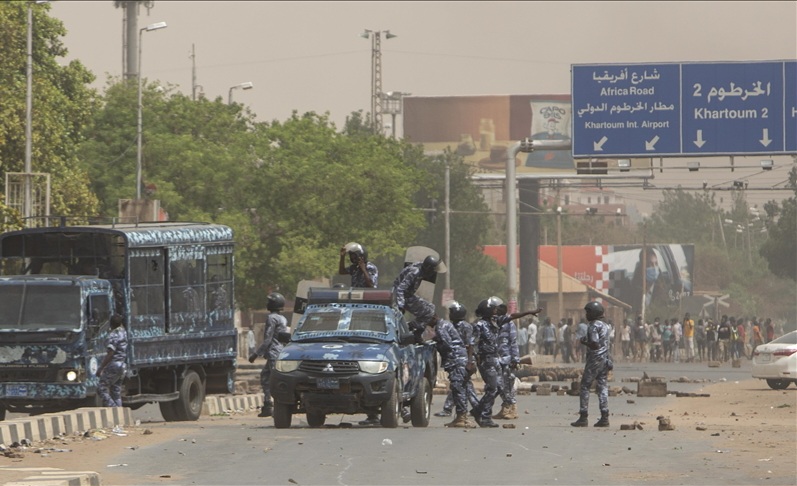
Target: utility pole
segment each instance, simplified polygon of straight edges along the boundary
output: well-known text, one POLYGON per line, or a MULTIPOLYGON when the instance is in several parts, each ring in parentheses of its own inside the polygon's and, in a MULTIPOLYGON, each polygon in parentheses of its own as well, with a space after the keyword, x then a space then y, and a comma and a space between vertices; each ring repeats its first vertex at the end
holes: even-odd
POLYGON ((196 102, 196 93, 197 89, 196 76, 196 63, 195 46, 192 42, 192 50, 190 58, 191 58, 192 62, 192 100, 196 102))

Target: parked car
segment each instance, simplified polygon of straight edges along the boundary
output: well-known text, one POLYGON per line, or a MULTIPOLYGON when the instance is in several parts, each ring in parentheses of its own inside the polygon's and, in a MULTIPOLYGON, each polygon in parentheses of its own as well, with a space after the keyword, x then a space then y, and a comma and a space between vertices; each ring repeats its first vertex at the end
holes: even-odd
POLYGON ((756 378, 765 379, 768 385, 773 389, 786 389, 791 382, 797 384, 797 331, 792 331, 768 343, 758 346, 753 353, 752 377, 756 378))

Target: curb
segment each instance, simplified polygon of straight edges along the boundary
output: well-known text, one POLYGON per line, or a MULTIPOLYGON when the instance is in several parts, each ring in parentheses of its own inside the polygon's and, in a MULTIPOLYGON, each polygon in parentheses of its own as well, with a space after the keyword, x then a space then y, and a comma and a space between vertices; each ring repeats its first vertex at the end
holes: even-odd
POLYGON ((62 434, 73 434, 77 432, 84 432, 93 428, 106 428, 118 425, 130 425, 134 423, 131 410, 125 407, 88 407, 64 412, 43 414, 0 422, 0 444, 9 444, 27 439, 31 441, 40 441, 47 440, 62 434))
POLYGON ((251 394, 246 395, 226 396, 214 396, 206 397, 202 409, 202 415, 215 415, 238 411, 246 411, 259 410, 263 405, 263 398, 262 394, 257 395, 251 394))
POLYGON ((91 471, 41 471, 39 476, 33 476, 25 478, 19 481, 5 483, 5 486, 100 486, 101 482, 99 473, 91 471))

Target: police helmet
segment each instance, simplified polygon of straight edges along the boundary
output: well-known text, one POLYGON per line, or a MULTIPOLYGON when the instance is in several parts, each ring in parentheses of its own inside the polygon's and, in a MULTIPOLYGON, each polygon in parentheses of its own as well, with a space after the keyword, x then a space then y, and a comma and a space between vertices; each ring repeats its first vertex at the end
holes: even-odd
POLYGON ((467 309, 463 305, 456 301, 452 301, 448 306, 449 312, 449 320, 453 322, 457 322, 465 319, 467 313, 467 309))
POLYGON ((423 261, 421 265, 421 271, 422 275, 429 277, 438 273, 445 273, 447 269, 445 263, 440 260, 438 256, 432 255, 428 255, 423 261))
POLYGON ((350 242, 344 246, 345 250, 349 253, 349 256, 352 262, 355 263, 361 258, 367 262, 368 254, 366 248, 362 245, 358 243, 354 242, 350 242))
POLYGON ((277 292, 271 292, 267 297, 267 310, 272 311, 278 311, 283 309, 285 305, 285 299, 283 295, 277 292))
POLYGON ((586 318, 591 321, 598 319, 604 316, 605 309, 599 302, 593 301, 586 304, 584 308, 586 314, 586 318))

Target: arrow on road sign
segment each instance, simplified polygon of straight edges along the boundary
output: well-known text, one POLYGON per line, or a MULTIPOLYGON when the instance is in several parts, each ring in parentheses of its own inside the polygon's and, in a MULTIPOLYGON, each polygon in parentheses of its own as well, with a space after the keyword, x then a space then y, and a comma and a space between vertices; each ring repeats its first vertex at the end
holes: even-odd
POLYGON ((655 150, 655 146, 656 144, 659 140, 659 135, 655 135, 650 141, 646 141, 646 150, 650 151, 655 150))
POLYGON ((593 142, 593 149, 596 151, 602 151, 602 148, 603 144, 609 139, 605 136, 603 136, 600 141, 596 142, 593 142))
POLYGON ((700 148, 706 143, 703 139, 702 132, 702 130, 697 130, 697 138, 693 143, 699 148, 700 148))
POLYGON ((773 141, 769 138, 768 133, 768 128, 763 128, 763 139, 759 140, 764 147, 766 147, 773 141))

